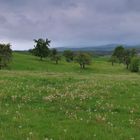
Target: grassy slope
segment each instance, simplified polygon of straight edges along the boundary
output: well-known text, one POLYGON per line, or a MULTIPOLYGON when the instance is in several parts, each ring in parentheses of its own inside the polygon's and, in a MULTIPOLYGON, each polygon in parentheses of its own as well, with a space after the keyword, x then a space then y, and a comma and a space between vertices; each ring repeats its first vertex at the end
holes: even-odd
POLYGON ((56 140, 68 140, 66 139, 75 140, 87 139, 104 140, 125 140, 125 139, 129 140, 133 139, 138 140, 140 139, 140 91, 140 79, 139 74, 134 74, 129 72, 121 65, 116 65, 113 68, 110 63, 106 62, 104 57, 95 59, 93 64, 84 71, 80 70, 77 64, 73 63, 69 64, 63 61, 58 65, 52 64, 52 62, 46 61, 40 63, 36 57, 16 53, 12 64, 11 65, 11 71, 1 71, 0 82, 0 131, 0 139, 5 140, 23 140, 27 139, 34 140, 42 140, 46 138, 56 140))
POLYGON ((10 67, 13 70, 21 70, 34 71, 57 72, 70 72, 86 74, 93 73, 98 74, 102 74, 123 73, 121 74, 129 73, 124 67, 123 65, 116 64, 113 68, 109 62, 107 62, 107 58, 102 57, 94 59, 93 62, 93 63, 90 67, 88 66, 86 71, 79 69, 79 65, 76 63, 68 63, 64 61, 61 61, 58 66, 54 63, 48 60, 45 60, 41 62, 38 58, 30 55, 15 53, 14 56, 13 61, 10 67))

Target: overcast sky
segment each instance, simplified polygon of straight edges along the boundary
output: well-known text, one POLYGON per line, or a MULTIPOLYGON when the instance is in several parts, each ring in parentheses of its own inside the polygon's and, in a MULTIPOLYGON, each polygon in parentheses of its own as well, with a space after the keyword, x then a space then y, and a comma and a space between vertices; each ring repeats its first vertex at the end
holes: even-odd
POLYGON ((0 0, 0 42, 11 43, 14 49, 27 49, 32 48, 34 44, 33 39, 43 38, 47 38, 52 40, 51 47, 64 46, 71 46, 98 45, 112 43, 138 44, 140 44, 140 0, 0 0))

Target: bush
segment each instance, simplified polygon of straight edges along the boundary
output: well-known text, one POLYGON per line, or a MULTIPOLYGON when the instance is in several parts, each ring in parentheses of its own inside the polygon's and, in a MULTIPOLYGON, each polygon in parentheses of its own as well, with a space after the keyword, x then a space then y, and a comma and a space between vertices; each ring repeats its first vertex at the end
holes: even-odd
POLYGON ((139 67, 140 59, 138 57, 134 57, 131 59, 130 68, 131 72, 138 72, 139 71, 139 67))

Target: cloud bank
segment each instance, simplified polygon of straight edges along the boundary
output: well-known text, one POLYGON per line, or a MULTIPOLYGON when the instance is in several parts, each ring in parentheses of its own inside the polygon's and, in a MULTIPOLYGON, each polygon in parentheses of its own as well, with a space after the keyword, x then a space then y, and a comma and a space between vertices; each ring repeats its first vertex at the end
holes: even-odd
POLYGON ((27 49, 32 48, 34 43, 33 39, 42 37, 43 38, 48 38, 52 40, 52 47, 63 46, 68 46, 73 45, 77 46, 82 45, 94 45, 112 43, 123 43, 136 44, 140 43, 140 9, 140 0, 105 0, 107 1, 99 0, 0 0, 0 41, 10 42, 13 46, 13 49, 27 49))

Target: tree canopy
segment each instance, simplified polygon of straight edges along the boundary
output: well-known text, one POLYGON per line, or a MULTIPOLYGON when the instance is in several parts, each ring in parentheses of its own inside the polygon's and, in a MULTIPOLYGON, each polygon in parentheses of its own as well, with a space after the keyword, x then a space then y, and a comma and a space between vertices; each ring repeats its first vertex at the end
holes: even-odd
POLYGON ((113 56, 117 56, 116 57, 119 61, 119 63, 123 63, 124 57, 124 50, 125 50, 123 46, 119 45, 121 46, 117 46, 115 49, 113 53, 113 56))
POLYGON ((59 63, 57 62, 61 60, 61 57, 58 53, 57 49, 54 48, 50 50, 50 57, 53 62, 54 60, 57 65, 59 63))
POLYGON ((117 62, 116 59, 120 62, 118 63, 122 63, 126 65, 126 68, 131 70, 132 71, 136 71, 134 72, 138 71, 138 64, 139 64, 138 62, 137 53, 135 49, 131 49, 125 48, 122 46, 117 46, 114 51, 110 59, 110 60, 112 63, 113 66, 114 62, 117 62))
POLYGON ((39 38, 41 39, 36 40, 35 38, 34 42, 37 44, 34 46, 34 50, 33 48, 31 52, 33 53, 31 54, 34 54, 36 56, 40 57, 41 60, 49 55, 49 49, 50 43, 51 41, 47 39, 46 40, 39 38))
POLYGON ((82 68, 80 69, 85 69, 85 65, 90 65, 92 60, 92 58, 90 54, 82 52, 79 52, 76 56, 75 60, 78 64, 79 62, 80 67, 82 68))
POLYGON ((140 58, 138 57, 134 57, 131 59, 130 68, 131 72, 138 72, 139 71, 140 63, 140 58))
POLYGON ((7 66, 10 61, 11 61, 12 57, 12 52, 11 45, 9 44, 0 44, 0 69, 7 66))
POLYGON ((73 61, 74 57, 74 52, 70 50, 65 50, 63 53, 64 57, 65 57, 67 62, 69 62, 73 61))

